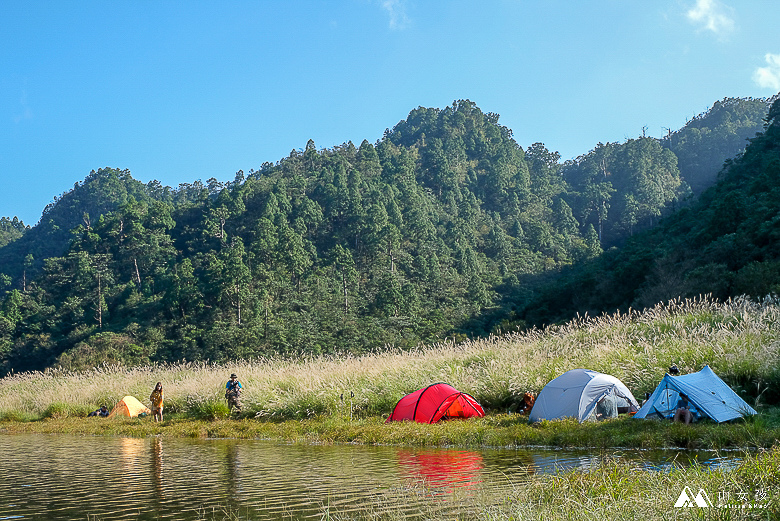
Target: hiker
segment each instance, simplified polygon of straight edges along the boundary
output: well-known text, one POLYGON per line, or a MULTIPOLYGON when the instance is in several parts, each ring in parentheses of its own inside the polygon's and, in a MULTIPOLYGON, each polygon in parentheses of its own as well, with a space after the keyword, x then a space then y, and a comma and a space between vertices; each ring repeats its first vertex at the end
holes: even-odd
POLYGON ((237 380, 237 375, 233 373, 226 385, 225 397, 227 400, 229 409, 232 411, 241 412, 241 407, 240 396, 242 388, 242 384, 237 380))
POLYGON ((690 424, 693 418, 692 414, 690 410, 690 404, 688 400, 688 396, 684 393, 680 393, 680 397, 677 403, 675 413, 673 418, 673 422, 682 421, 686 424, 690 424))
POLYGON ((163 388, 161 382, 157 382, 155 387, 150 396, 150 400, 152 405, 152 410, 155 422, 159 422, 163 421, 163 405, 164 395, 163 388))
POLYGON ((109 413, 108 408, 104 405, 103 405, 98 409, 94 411, 93 411, 88 414, 88 417, 108 417, 109 413))

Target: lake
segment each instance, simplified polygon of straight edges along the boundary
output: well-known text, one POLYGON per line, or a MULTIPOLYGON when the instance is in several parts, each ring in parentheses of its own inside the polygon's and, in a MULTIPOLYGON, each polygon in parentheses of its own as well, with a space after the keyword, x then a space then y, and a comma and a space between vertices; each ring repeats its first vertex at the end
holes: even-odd
POLYGON ((598 453, 542 449, 511 449, 477 450, 408 448, 353 445, 303 445, 254 440, 89 437, 38 434, 32 435, 0 435, 0 519, 93 520, 127 519, 132 520, 287 519, 322 519, 327 512, 342 515, 369 513, 413 518, 422 511, 448 517, 468 511, 475 497, 507 498, 533 474, 592 468, 608 458, 621 458, 643 471, 663 471, 677 465, 733 466, 738 460, 709 452, 655 451, 617 451, 598 453))

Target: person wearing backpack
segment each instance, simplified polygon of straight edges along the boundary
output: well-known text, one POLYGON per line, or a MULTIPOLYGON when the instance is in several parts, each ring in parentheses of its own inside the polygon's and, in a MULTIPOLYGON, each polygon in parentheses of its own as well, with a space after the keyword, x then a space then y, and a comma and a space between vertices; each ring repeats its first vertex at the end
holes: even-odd
POLYGON ((225 397, 228 403, 228 406, 231 411, 241 412, 241 406, 240 395, 242 390, 242 386, 235 373, 232 373, 227 383, 226 388, 225 397))

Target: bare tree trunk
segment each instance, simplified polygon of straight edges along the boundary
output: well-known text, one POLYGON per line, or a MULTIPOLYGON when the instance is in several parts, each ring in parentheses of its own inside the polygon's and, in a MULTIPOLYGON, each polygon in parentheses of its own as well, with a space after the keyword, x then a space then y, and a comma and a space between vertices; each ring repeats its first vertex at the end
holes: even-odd
POLYGON ((134 258, 134 262, 136 278, 136 281, 140 287, 141 281, 139 269, 137 263, 137 258, 134 258))
POLYGON ((239 287, 238 284, 235 288, 236 292, 237 314, 237 324, 241 326, 241 300, 239 292, 239 287))
POLYGON ((268 304, 268 300, 267 297, 265 301, 264 318, 264 340, 266 340, 267 342, 268 336, 268 327, 269 319, 268 304))
POLYGON ((98 315, 99 329, 102 329, 102 291, 101 276, 99 271, 97 275, 98 277, 98 315))
POLYGON ((344 307, 344 313, 345 319, 348 312, 349 305, 348 298, 348 288, 345 270, 342 267, 342 281, 343 285, 344 307))

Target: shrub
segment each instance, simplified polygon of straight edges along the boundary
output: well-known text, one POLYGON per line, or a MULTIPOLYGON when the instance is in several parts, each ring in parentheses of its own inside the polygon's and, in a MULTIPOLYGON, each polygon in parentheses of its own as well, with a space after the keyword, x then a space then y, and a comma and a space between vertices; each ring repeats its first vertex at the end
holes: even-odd
POLYGON ((187 412, 193 417, 198 419, 207 420, 226 419, 230 414, 230 410, 224 400, 209 399, 198 397, 187 397, 187 412))
POLYGON ((77 404, 70 404, 59 402, 54 402, 48 406, 42 415, 42 418, 58 419, 72 417, 86 418, 89 413, 96 408, 77 404))

